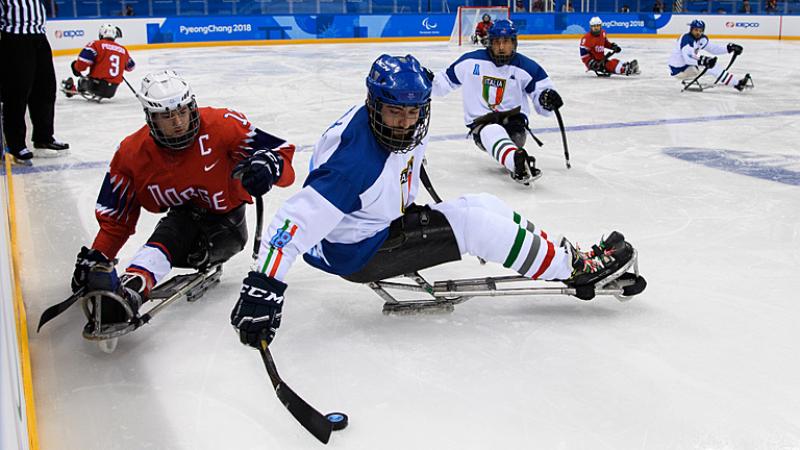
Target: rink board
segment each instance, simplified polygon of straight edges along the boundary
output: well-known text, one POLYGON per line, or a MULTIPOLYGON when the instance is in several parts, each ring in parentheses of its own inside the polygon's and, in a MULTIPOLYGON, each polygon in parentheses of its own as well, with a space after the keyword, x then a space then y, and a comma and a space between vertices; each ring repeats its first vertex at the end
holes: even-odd
MULTIPOLYGON (((132 49, 187 46, 327 43, 388 41, 405 39, 412 40, 445 41, 449 39, 455 16, 448 14, 360 15, 345 14, 337 15, 306 15, 223 16, 164 17, 156 18, 114 18, 114 24, 122 28, 123 36, 120 42, 132 49)), ((704 16, 661 14, 603 14, 605 29, 610 35, 629 35, 633 37, 674 37, 686 32, 688 23, 696 17, 706 21, 708 35, 734 38, 787 39, 800 39, 800 20, 797 16, 719 15, 704 16)), ((512 17, 523 39, 576 38, 588 31, 588 21, 591 15, 579 13, 567 14, 554 13, 550 14, 516 14, 512 17)), ((71 54, 96 37, 99 26, 110 19, 92 19, 88 20, 54 20, 47 23, 47 34, 56 55, 71 54)))

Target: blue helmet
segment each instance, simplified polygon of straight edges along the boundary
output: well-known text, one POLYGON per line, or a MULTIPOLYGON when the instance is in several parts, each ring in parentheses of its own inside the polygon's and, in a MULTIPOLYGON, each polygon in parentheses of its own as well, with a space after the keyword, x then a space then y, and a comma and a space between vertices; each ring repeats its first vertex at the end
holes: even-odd
POLYGON ((375 60, 366 79, 368 92, 367 105, 370 116, 370 126, 378 142, 389 151, 403 153, 411 150, 418 145, 427 134, 430 114, 432 83, 417 59, 410 55, 399 57, 383 54, 375 60), (381 110, 384 105, 419 108, 419 118, 411 128, 398 128, 385 124, 381 115, 381 110))
POLYGON ((706 26, 704 21, 695 19, 689 24, 690 30, 696 28, 700 29, 700 30, 704 31, 706 26))
POLYGON ((494 63, 498 66, 502 66, 508 64, 515 55, 517 46, 517 29, 514 25, 513 22, 507 19, 500 19, 495 22, 488 32, 488 51, 494 63), (513 50, 508 54, 495 54, 492 47, 492 42, 497 39, 501 39, 502 38, 510 38, 513 42, 513 50))

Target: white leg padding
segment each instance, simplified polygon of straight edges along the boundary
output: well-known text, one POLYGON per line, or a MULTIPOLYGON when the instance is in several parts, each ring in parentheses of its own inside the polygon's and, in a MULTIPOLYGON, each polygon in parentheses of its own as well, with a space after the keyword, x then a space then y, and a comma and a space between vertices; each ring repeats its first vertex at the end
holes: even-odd
POLYGON ((545 233, 516 213, 498 198, 488 194, 465 195, 430 207, 443 213, 451 225, 461 253, 474 255, 512 269, 525 276, 540 279, 565 279, 570 276, 572 269, 570 259, 565 249, 559 247, 548 240, 545 233))
POLYGON ((506 130, 501 126, 497 124, 490 124, 483 127, 480 133, 481 142, 486 151, 497 161, 507 169, 512 172, 514 171, 514 151, 518 149, 509 136, 506 130))
POLYGON ((147 271, 153 276, 155 284, 158 284, 170 271, 172 267, 166 255, 159 248, 151 246, 145 245, 135 254, 129 265, 129 267, 147 271))

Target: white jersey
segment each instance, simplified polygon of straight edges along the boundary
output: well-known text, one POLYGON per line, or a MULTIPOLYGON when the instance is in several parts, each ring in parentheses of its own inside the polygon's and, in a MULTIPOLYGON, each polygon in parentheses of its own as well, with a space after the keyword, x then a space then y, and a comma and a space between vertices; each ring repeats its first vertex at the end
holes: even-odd
POLYGON ((298 255, 305 253, 305 260, 313 266, 331 273, 346 275, 359 271, 381 246, 388 235, 388 228, 392 221, 402 216, 406 209, 416 198, 419 186, 421 165, 428 139, 406 154, 389 152, 378 144, 369 125, 369 115, 366 106, 354 106, 325 132, 316 145, 311 160, 310 172, 301 191, 286 201, 278 211, 265 234, 271 238, 262 242, 255 269, 282 281, 291 264, 298 255))
POLYGON ((552 113, 544 110, 538 101, 541 91, 555 87, 544 69, 531 59, 517 52, 508 64, 498 67, 491 59, 488 49, 480 49, 463 55, 446 69, 436 74, 434 78, 432 94, 436 96, 443 96, 463 86, 463 104, 465 125, 469 125, 477 118, 495 111, 507 111, 519 106, 525 115, 529 115, 530 109, 528 98, 532 100, 536 113, 547 117, 552 113))
POLYGON ((701 35, 700 39, 695 39, 691 33, 686 33, 676 41, 676 46, 669 59, 668 64, 670 67, 672 76, 682 72, 689 66, 696 66, 700 51, 703 50, 709 53, 716 55, 728 53, 726 46, 711 43, 706 35, 701 35))

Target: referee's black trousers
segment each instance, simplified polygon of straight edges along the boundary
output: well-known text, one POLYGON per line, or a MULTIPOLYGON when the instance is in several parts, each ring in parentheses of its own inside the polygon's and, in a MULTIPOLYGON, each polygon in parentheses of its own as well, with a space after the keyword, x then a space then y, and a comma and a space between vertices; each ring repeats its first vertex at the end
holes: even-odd
POLYGON ((56 81, 51 48, 45 34, 13 34, 3 32, 0 37, 0 59, 6 67, 0 70, 0 82, 3 107, 4 130, 8 147, 15 152, 26 147, 26 134, 25 111, 29 109, 33 127, 32 142, 49 143, 53 141, 54 127, 54 106, 56 95, 56 81))

